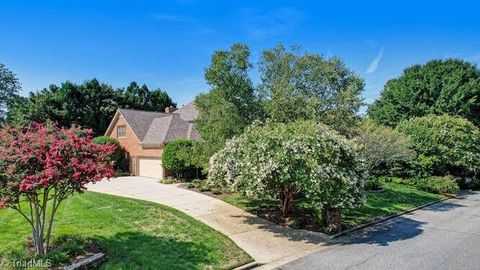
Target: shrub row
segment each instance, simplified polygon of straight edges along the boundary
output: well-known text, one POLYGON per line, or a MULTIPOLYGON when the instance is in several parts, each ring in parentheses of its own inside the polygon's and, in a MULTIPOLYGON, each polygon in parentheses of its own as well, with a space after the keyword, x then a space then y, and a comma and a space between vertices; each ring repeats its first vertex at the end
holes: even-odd
POLYGON ((383 182, 387 182, 406 185, 412 186, 422 191, 439 194, 455 194, 459 192, 459 184, 452 177, 448 176, 434 176, 425 178, 421 178, 417 179, 409 178, 387 177, 385 176, 383 177, 379 177, 376 181, 381 183, 383 182))

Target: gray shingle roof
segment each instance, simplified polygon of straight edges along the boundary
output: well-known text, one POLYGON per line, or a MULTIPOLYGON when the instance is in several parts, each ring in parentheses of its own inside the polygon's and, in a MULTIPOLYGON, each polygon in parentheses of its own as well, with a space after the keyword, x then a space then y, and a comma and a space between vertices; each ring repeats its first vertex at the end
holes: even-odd
POLYGON ((179 138, 187 138, 196 140, 200 140, 200 136, 194 125, 194 120, 198 117, 198 113, 195 108, 193 102, 184 106, 173 113, 166 113, 142 111, 126 109, 120 109, 118 110, 123 116, 134 132, 140 141, 141 144, 148 145, 160 145, 179 138))
POLYGON ((189 102, 191 103, 188 103, 181 108, 174 112, 175 114, 179 114, 183 120, 191 122, 195 121, 198 117, 198 112, 196 108, 195 107, 194 102, 189 102))

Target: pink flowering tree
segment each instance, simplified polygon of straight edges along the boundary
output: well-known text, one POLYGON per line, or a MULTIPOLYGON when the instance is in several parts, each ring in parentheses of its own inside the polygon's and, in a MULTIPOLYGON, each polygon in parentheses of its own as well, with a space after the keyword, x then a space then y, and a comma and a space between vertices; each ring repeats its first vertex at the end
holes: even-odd
POLYGON ((35 250, 38 255, 44 255, 48 252, 55 214, 63 201, 73 194, 84 192, 87 184, 114 176, 113 163, 109 158, 110 154, 115 150, 115 146, 93 144, 92 140, 91 131, 78 128, 63 129, 50 124, 44 125, 34 123, 29 126, 20 128, 4 127, 0 132, 0 208, 7 207, 16 210, 26 219, 31 227, 35 246, 35 250))

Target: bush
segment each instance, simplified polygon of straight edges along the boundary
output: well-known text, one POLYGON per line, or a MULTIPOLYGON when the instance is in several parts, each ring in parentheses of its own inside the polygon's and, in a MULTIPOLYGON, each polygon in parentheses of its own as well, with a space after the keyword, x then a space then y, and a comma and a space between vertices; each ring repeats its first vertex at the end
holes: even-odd
POLYGON ((250 197, 267 198, 276 198, 282 200, 282 211, 284 216, 288 216, 293 201, 302 195, 313 204, 322 206, 330 212, 336 212, 335 219, 327 219, 327 224, 336 230, 340 229, 341 219, 338 213, 341 208, 360 206, 364 201, 363 185, 365 173, 362 161, 355 151, 355 145, 326 126, 312 121, 300 121, 286 124, 278 123, 268 123, 263 126, 257 122, 251 126, 241 135, 227 142, 225 147, 211 158, 208 181, 250 197))
POLYGON ((371 191, 376 190, 381 190, 382 188, 382 182, 380 178, 374 177, 368 178, 365 182, 364 186, 365 190, 371 191))
POLYGON ((129 170, 129 163, 126 151, 120 146, 120 142, 116 139, 108 136, 98 136, 93 139, 94 144, 105 145, 112 145, 116 146, 116 148, 114 152, 110 155, 111 160, 115 162, 115 170, 117 171, 124 172, 128 172, 129 170))
POLYGON ((184 175, 187 171, 195 169, 192 165, 189 160, 192 153, 192 149, 195 143, 195 141, 187 139, 177 139, 166 144, 163 150, 162 157, 162 165, 165 169, 170 170, 174 172, 177 178, 184 178, 184 175))
POLYGON ((383 177, 378 177, 379 181, 383 182, 384 183, 389 183, 400 184, 404 185, 415 186, 416 182, 415 179, 409 178, 392 177, 386 176, 381 176, 383 177))
POLYGON ((178 179, 171 177, 167 177, 162 179, 161 180, 160 178, 159 183, 166 184, 181 183, 182 181, 178 179))
POLYGON ((415 151, 408 148, 408 137, 393 129, 385 126, 375 124, 374 122, 367 120, 362 123, 359 130, 358 135, 355 140, 361 145, 360 151, 365 161, 366 168, 369 174, 373 176, 377 176, 383 174, 391 169, 397 164, 410 160, 415 157, 415 151))
POLYGON ((441 116, 429 116, 411 119, 402 123, 398 126, 398 130, 404 134, 410 136, 409 147, 417 152, 417 156, 412 162, 413 172, 418 176, 422 177, 434 175, 450 175, 462 177, 467 177, 476 175, 480 170, 480 132, 478 128, 465 119, 446 115, 441 116))
POLYGON ((415 187, 420 190, 427 192, 439 194, 455 194, 459 192, 459 187, 456 181, 452 178, 448 176, 441 177, 439 176, 434 176, 422 179, 418 179, 415 184, 415 187))
POLYGON ((471 189, 476 190, 480 189, 480 179, 476 178, 468 177, 464 177, 466 178, 462 178, 459 182, 459 186, 463 189, 471 189))

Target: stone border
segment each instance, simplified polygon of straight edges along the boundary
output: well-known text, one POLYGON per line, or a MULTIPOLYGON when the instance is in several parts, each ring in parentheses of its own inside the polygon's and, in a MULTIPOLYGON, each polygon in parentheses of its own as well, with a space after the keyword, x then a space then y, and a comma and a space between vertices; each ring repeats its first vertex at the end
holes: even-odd
POLYGON ((394 218, 413 212, 429 206, 434 205, 453 198, 457 198, 458 197, 454 195, 452 196, 448 196, 445 198, 425 204, 405 211, 372 221, 347 230, 341 232, 330 236, 326 236, 329 238, 328 241, 339 237, 371 226, 376 224, 381 223, 394 218))
POLYGON ((99 266, 105 259, 106 261, 106 254, 102 253, 97 253, 90 256, 72 264, 63 268, 65 270, 90 269, 91 266, 92 267, 99 266))

